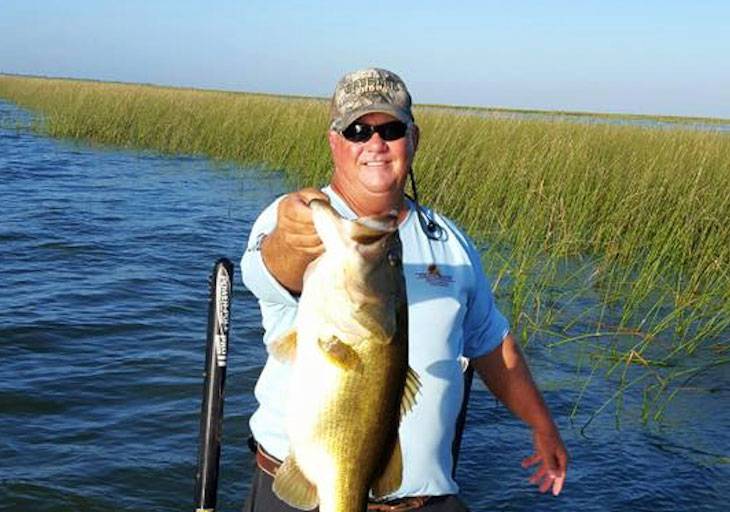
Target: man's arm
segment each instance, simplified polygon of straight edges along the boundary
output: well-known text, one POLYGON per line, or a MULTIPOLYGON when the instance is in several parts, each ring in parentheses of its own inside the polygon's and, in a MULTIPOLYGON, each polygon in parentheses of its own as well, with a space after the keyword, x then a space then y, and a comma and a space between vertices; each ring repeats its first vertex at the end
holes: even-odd
POLYGON ((287 195, 279 204, 277 214, 277 226, 263 241, 261 247, 262 256, 265 266, 278 282, 294 294, 300 293, 302 289, 302 278, 307 265, 325 251, 313 225, 311 209, 307 205, 314 198, 330 201, 328 197, 320 190, 309 188, 287 195))
POLYGON ((541 492, 545 492, 552 487, 552 492, 555 496, 560 493, 565 479, 568 460, 568 455, 558 430, 542 397, 533 380, 525 360, 514 337, 509 333, 500 345, 490 353, 472 360, 475 369, 492 393, 516 415, 524 421, 532 428, 535 453, 522 461, 523 468, 539 463, 540 465, 530 481, 538 485, 541 492))

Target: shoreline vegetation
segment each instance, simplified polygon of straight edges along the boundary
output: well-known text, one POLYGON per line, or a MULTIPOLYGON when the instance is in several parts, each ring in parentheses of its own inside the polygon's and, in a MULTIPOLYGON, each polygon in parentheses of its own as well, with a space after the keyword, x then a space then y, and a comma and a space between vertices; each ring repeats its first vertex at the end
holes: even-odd
MULTIPOLYGON (((576 343, 589 354, 588 363, 575 363, 586 387, 599 367, 616 383, 616 391, 587 422, 609 405, 621 412, 625 390, 636 387, 642 389, 641 419, 658 421, 677 392, 700 374, 730 362, 730 133, 694 130, 663 130, 616 124, 581 124, 549 119, 511 119, 467 114, 475 109, 415 105, 414 113, 423 133, 415 164, 423 202, 441 210, 462 225, 483 248, 484 263, 514 328, 524 345, 538 342, 553 350, 576 343)), ((328 122, 328 100, 78 80, 0 75, 0 96, 37 114, 37 129, 47 135, 176 154, 193 154, 286 172, 295 186, 322 185, 332 171, 325 134, 328 122)), ((626 116, 632 118, 687 121, 676 117, 626 116)), ((689 122, 713 123, 721 120, 690 118, 689 122)), ((578 390, 573 415, 583 392, 578 390)), ((611 115, 569 113, 599 117, 611 115)))
MULTIPOLYGON (((557 120, 562 121, 568 118, 593 118, 597 120, 629 120, 668 123, 673 123, 679 127, 691 128, 698 125, 715 125, 730 126, 730 118, 698 116, 685 116, 673 115, 620 113, 581 111, 495 107, 419 103, 414 106, 426 110, 430 109, 447 111, 453 113, 472 113, 516 115, 530 115, 545 116, 545 120, 557 120)), ((135 86, 162 89, 228 94, 240 94, 281 99, 309 100, 329 102, 330 98, 290 94, 286 95, 262 92, 251 92, 155 84, 101 80, 87 78, 55 77, 40 75, 31 75, 7 73, 0 72, 0 78, 12 78, 36 80, 54 80, 95 84, 108 84, 124 86, 135 86)))

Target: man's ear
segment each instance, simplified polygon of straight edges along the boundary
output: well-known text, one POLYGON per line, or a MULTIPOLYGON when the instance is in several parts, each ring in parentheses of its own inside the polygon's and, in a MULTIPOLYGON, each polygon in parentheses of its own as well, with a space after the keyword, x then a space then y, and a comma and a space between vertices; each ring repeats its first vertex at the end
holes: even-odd
POLYGON ((334 153, 335 151, 336 145, 338 141, 337 139, 338 137, 338 133, 333 130, 329 130, 328 133, 328 140, 331 152, 334 153))

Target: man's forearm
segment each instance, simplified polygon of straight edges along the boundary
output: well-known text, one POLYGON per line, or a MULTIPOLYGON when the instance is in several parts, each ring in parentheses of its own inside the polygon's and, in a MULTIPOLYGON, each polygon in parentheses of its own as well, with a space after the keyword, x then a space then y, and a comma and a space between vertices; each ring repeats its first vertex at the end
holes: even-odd
POLYGON ((487 355, 472 360, 475 369, 492 393, 517 416, 524 421, 534 429, 540 431, 547 431, 556 428, 549 411, 538 389, 533 380, 528 367, 516 341, 510 333, 499 347, 487 355))

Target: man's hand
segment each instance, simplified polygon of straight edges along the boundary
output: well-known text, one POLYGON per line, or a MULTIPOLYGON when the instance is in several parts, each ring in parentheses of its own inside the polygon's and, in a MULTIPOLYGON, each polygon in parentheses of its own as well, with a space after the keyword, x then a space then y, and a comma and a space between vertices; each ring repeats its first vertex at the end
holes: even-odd
POLYGON ((288 195, 278 204, 277 217, 277 226, 264 240, 262 244, 262 255, 265 265, 275 278, 285 287, 295 293, 301 292, 303 273, 309 263, 324 252, 324 248, 312 222, 312 213, 308 203, 313 199, 321 199, 329 202, 329 198, 320 190, 312 188, 306 188, 288 195))
POLYGON ((568 460, 568 455, 557 428, 543 432, 533 429, 533 440, 535 453, 521 461, 524 469, 539 463, 537 470, 530 478, 530 482, 539 486, 539 491, 544 493, 552 487, 552 494, 556 496, 561 492, 565 480, 568 460))
POLYGON ((528 367, 517 342, 512 335, 508 334, 500 346, 488 354, 472 360, 475 369, 492 393, 516 415, 524 421, 532 428, 535 453, 523 461, 522 465, 526 468, 539 463, 538 471, 530 478, 531 482, 538 485, 541 492, 546 492, 550 487, 555 496, 561 491, 565 479, 568 460, 567 452, 561 438, 558 430, 542 397, 533 380, 528 367))
POLYGON ((283 245, 300 255, 315 258, 324 252, 322 243, 315 229, 312 218, 312 211, 307 204, 313 199, 321 199, 329 202, 329 198, 319 190, 312 188, 307 188, 287 195, 279 204, 277 212, 277 226, 270 236, 279 239, 283 245))

